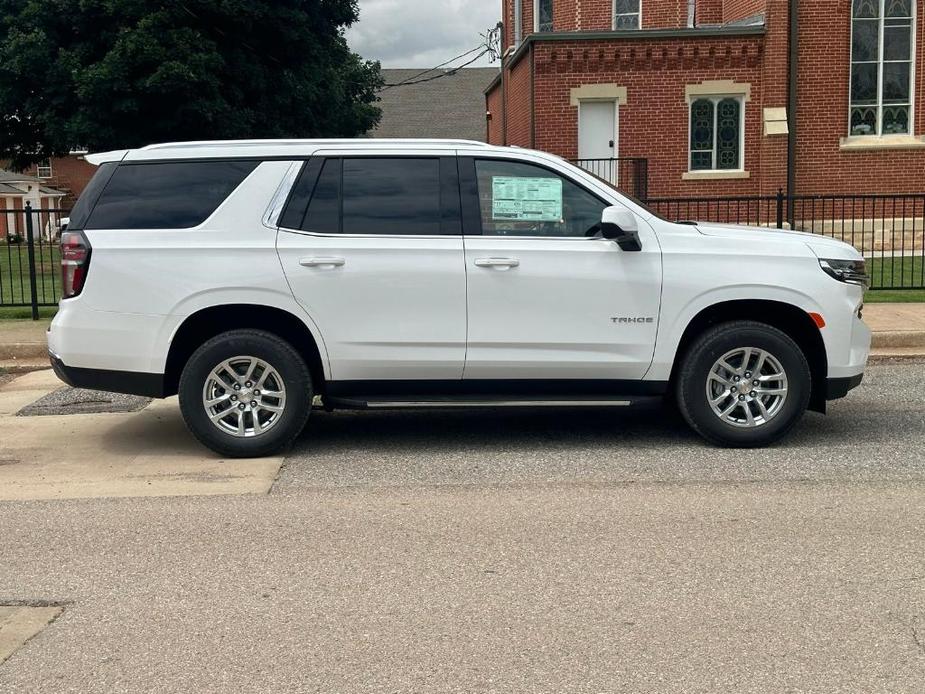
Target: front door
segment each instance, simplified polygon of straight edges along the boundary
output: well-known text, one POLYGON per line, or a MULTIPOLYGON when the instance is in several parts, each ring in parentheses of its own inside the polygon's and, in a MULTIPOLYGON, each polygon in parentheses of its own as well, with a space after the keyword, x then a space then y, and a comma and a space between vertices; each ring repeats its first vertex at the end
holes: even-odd
POLYGON ((281 217, 277 245, 281 263, 294 295, 318 327, 326 345, 333 381, 406 380, 457 380, 462 377, 466 332, 466 287, 460 221, 458 179, 455 156, 416 156, 399 157, 317 156, 306 165, 281 217))
POLYGON ((654 352, 661 295, 661 254, 652 229, 639 219, 642 252, 627 252, 598 234, 596 227, 608 202, 561 174, 531 162, 489 158, 460 159, 466 201, 465 253, 468 282, 468 340, 464 379, 561 380, 638 380, 646 373, 654 352))
POLYGON ((578 145, 579 159, 582 163, 582 167, 615 185, 618 184, 619 171, 615 160, 618 155, 618 109, 615 101, 581 101, 579 105, 579 140, 578 145))

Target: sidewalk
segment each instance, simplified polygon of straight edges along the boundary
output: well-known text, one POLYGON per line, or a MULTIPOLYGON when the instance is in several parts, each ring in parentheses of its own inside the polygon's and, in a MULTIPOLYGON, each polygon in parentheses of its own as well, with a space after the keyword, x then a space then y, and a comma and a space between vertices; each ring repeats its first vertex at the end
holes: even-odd
MULTIPOLYGON (((925 358, 925 303, 909 303, 905 304, 870 304, 864 307, 864 319, 873 331, 873 357, 878 358, 925 358)), ((46 331, 50 321, 11 320, 7 321, 0 320, 0 368, 14 371, 29 370, 37 365, 47 366, 46 331)))

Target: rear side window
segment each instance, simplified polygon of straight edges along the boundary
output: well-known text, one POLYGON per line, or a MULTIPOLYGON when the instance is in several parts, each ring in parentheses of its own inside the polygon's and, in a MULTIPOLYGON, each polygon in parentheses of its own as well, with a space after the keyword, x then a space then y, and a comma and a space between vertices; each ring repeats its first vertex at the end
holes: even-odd
POLYGON ((148 164, 121 164, 116 169, 92 210, 84 229, 178 229, 194 227, 204 222, 231 193, 258 165, 258 161, 232 161, 198 162, 179 162, 148 164))
POLYGON ((118 166, 118 162, 106 162, 99 167, 84 190, 80 195, 70 215, 68 228, 73 231, 82 230, 101 192, 108 182, 114 171, 118 166))
POLYGON ((343 164, 343 234, 422 235, 439 235, 441 222, 439 159, 344 159, 343 164))
POLYGON ((362 235, 444 235, 459 234, 461 230, 459 203, 458 175, 455 157, 346 157, 315 160, 306 165, 280 221, 281 226, 300 229, 315 233, 362 235))

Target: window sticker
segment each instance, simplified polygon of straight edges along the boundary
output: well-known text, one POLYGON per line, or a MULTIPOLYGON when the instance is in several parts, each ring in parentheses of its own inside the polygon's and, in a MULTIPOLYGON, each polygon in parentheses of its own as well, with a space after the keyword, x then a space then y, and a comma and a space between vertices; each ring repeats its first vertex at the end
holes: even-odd
POLYGON ((493 176, 492 181, 492 220, 555 222, 562 222, 562 209, 563 187, 562 180, 558 178, 534 178, 493 176))

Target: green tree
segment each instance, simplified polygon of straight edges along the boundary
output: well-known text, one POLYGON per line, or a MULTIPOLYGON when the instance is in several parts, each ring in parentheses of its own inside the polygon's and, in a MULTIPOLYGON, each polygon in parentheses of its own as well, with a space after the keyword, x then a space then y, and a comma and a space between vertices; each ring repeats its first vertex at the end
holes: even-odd
POLYGON ((206 139, 354 136, 365 132, 379 121, 376 93, 382 82, 378 63, 363 60, 349 50, 342 31, 359 17, 355 0, 0 0, 0 156, 20 168, 49 156, 60 156, 79 146, 95 151, 136 147, 155 142, 206 139))

